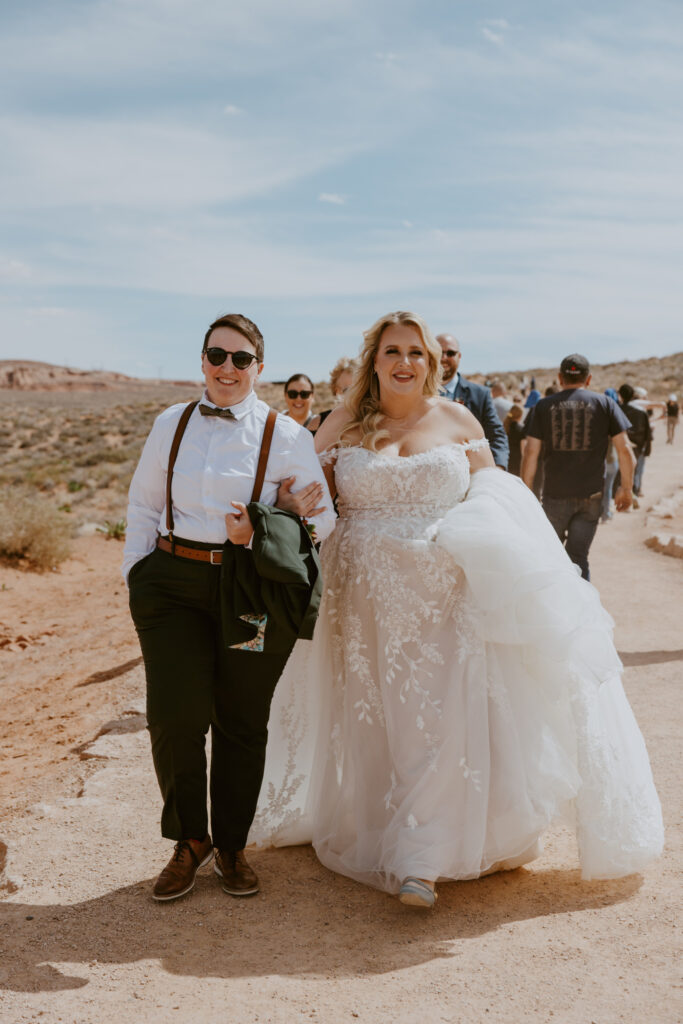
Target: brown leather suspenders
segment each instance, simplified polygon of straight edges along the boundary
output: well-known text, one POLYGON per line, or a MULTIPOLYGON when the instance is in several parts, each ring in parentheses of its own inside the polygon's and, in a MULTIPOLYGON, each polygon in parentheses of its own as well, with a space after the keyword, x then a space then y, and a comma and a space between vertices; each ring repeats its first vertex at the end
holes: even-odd
MULTIPOLYGON (((174 435, 169 455, 166 488, 166 524, 169 538, 174 545, 174 524, 172 506, 172 481, 173 471, 179 448, 190 417, 199 401, 193 401, 186 406, 181 415, 174 435)), ((269 409, 262 439, 254 484, 250 501, 254 502, 259 500, 266 470, 277 413, 275 409, 269 409)))
POLYGON ((264 480, 274 427, 277 416, 277 411, 271 408, 268 413, 264 429, 255 479, 250 501, 254 502, 260 499, 263 482, 264 480))
POLYGON ((183 411, 179 420, 173 439, 169 455, 169 459, 166 486, 166 524, 169 537, 173 543, 173 532, 174 526, 172 506, 172 479, 174 467, 181 441, 188 423, 190 417, 195 407, 199 404, 197 400, 188 404, 183 411))

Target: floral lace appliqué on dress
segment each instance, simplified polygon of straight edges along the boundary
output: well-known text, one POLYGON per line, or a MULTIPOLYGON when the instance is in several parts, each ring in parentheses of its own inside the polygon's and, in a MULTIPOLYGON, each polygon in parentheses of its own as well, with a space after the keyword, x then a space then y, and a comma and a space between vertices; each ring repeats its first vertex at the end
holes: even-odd
POLYGON ((335 466, 340 521, 320 551, 325 590, 313 642, 307 653, 298 644, 276 691, 271 718, 265 785, 251 840, 281 844, 311 841, 326 867, 393 893, 406 876, 465 879, 534 859, 540 834, 566 805, 577 809, 582 865, 590 861, 589 874, 616 875, 638 869, 661 848, 661 820, 642 742, 620 686, 608 619, 591 587, 579 579, 535 499, 522 483, 493 468, 480 471, 471 482, 467 452, 487 443, 448 444, 408 457, 389 456, 358 447, 338 448, 325 456, 335 466), (633 784, 622 785, 612 750, 619 740, 604 729, 595 689, 605 679, 600 691, 620 703, 603 718, 623 726, 625 756, 636 764, 633 784), (607 813, 603 790, 616 813, 607 813), (633 813, 638 799, 648 810, 633 813), (609 838, 597 833, 604 822, 609 838))

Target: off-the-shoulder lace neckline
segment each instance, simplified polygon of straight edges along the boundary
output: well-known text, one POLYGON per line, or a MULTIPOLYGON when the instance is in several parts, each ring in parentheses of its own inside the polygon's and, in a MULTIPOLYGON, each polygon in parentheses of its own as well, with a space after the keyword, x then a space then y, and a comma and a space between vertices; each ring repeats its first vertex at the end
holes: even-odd
POLYGON ((340 447, 332 450, 337 454, 348 451, 354 451, 358 450, 367 452, 378 457, 395 460, 400 459, 412 459, 430 454, 441 449, 452 448, 456 448, 466 451, 470 446, 483 444, 482 446, 487 444, 486 439, 475 439, 474 441, 460 442, 450 442, 442 443, 424 451, 407 455, 391 454, 385 454, 383 450, 375 451, 365 448, 360 445, 355 445, 340 447))

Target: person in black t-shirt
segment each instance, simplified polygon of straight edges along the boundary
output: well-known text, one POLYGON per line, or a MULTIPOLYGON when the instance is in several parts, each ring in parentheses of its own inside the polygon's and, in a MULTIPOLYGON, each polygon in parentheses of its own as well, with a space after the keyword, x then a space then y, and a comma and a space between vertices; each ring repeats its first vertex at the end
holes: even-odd
POLYGON ((588 552, 596 530, 601 511, 606 452, 610 437, 617 452, 621 474, 621 485, 615 496, 617 511, 624 511, 631 506, 634 459, 628 437, 629 421, 613 400, 608 396, 587 390, 591 377, 589 363, 583 355, 573 354, 562 359, 559 377, 561 391, 542 399, 535 406, 522 459, 522 479, 532 490, 540 452, 542 448, 544 470, 543 507, 572 561, 580 567, 583 578, 589 580, 588 552))

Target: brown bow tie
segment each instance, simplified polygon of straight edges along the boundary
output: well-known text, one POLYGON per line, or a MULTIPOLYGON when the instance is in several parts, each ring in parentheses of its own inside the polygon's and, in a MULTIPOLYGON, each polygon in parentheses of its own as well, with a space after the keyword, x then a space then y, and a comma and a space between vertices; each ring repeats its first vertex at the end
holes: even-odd
POLYGON ((200 414, 204 416, 214 416, 227 419, 235 420, 236 418, 233 413, 229 408, 224 408, 224 409, 212 407, 200 403, 199 408, 200 414))

